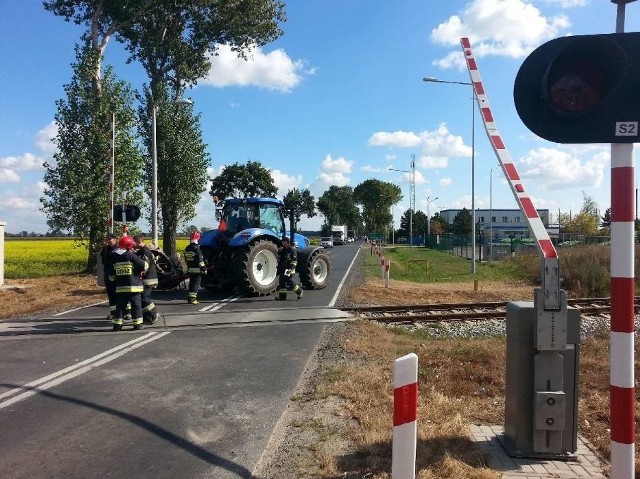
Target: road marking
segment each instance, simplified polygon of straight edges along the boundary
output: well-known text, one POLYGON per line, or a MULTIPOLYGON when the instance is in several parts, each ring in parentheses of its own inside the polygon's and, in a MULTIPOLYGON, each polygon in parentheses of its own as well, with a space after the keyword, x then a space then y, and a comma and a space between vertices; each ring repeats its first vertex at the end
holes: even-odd
POLYGON ((87 305, 75 308, 51 315, 54 317, 60 316, 66 314, 84 309, 90 308, 96 306, 108 303, 107 299, 103 301, 87 305))
POLYGON ((161 338, 170 333, 166 332, 158 333, 152 332, 106 351, 95 356, 34 381, 4 393, 0 394, 0 399, 11 396, 15 396, 0 403, 0 410, 9 406, 80 375, 96 367, 109 362, 135 349, 161 338))
POLYGON ((342 280, 338 286, 337 290, 328 306, 332 308, 335 304, 343 286, 356 259, 357 259, 359 255, 362 250, 362 248, 360 248, 353 259, 348 268, 342 280))
POLYGON ((201 312, 208 312, 215 311, 223 307, 226 303, 231 303, 243 296, 244 295, 238 294, 237 294, 226 299, 212 304, 204 307, 199 310, 201 312))

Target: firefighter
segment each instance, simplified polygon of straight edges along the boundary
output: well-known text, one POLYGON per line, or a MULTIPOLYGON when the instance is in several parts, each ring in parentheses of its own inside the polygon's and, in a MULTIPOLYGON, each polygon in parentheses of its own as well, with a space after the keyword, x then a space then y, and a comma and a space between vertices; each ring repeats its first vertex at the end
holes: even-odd
POLYGON ((143 322, 147 324, 154 324, 157 320, 158 315, 156 306, 153 301, 152 296, 152 290, 158 286, 158 279, 154 254, 144 240, 143 236, 137 235, 133 237, 137 250, 137 254, 148 263, 148 268, 142 280, 144 290, 142 294, 141 301, 143 316, 143 322))
POLYGON ((199 303, 198 298, 198 292, 200 288, 201 280, 202 275, 207 273, 202 253, 199 245, 200 233, 197 231, 193 231, 190 235, 190 242, 185 249, 184 257, 187 267, 187 272, 189 277, 188 298, 188 303, 195 305, 199 303))
POLYGON ((115 281, 116 303, 116 312, 113 321, 113 331, 120 331, 123 326, 127 305, 131 306, 132 321, 134 330, 143 330, 143 316, 141 302, 141 298, 144 288, 141 279, 148 268, 147 262, 133 251, 136 244, 131 236, 123 236, 118 243, 118 248, 111 252, 108 263, 110 280, 115 281))
POLYGON ((297 254, 295 250, 291 245, 288 237, 284 236, 282 239, 281 245, 278 250, 278 260, 277 273, 279 277, 279 290, 275 300, 286 300, 288 288, 297 294, 297 300, 301 299, 303 295, 303 290, 301 286, 297 284, 294 278, 297 264, 297 254))
POLYGON ((108 264, 110 253, 117 247, 118 241, 116 236, 112 234, 108 234, 105 240, 105 243, 100 251, 100 255, 103 267, 103 278, 108 299, 110 311, 107 320, 112 321, 115 316, 116 306, 115 283, 109 279, 108 268, 108 264))

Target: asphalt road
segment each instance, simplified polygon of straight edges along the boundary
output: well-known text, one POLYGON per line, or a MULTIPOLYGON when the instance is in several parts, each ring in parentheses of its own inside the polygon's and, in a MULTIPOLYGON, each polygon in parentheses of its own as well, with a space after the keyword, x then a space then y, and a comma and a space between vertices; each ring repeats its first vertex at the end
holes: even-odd
POLYGON ((142 331, 111 332, 106 317, 108 308, 106 303, 73 310, 54 317, 35 317, 3 323, 0 335, 0 478, 103 478, 249 478, 271 436, 328 321, 343 321, 347 316, 332 308, 360 245, 352 244, 328 250, 334 264, 329 288, 318 291, 306 291, 303 299, 277 303, 271 298, 226 297, 202 292, 200 305, 192 306, 186 303, 186 291, 157 292, 155 297, 163 320, 142 331))

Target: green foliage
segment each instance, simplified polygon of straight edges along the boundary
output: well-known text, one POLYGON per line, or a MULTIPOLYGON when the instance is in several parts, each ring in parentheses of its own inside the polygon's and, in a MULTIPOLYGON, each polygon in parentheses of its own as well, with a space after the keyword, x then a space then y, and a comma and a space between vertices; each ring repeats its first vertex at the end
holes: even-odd
POLYGON ((246 165, 241 165, 236 162, 223 168, 219 175, 211 179, 211 185, 210 192, 211 196, 216 196, 221 200, 228 198, 267 197, 276 197, 277 193, 277 188, 274 183, 269 169, 265 167, 258 161, 248 161, 246 165))
POLYGON ((362 206, 362 216, 367 229, 370 232, 384 231, 391 224, 392 216, 390 210, 391 206, 399 202, 402 198, 401 190, 399 186, 388 182, 384 182, 376 179, 368 179, 356 186, 354 190, 354 202, 362 206))
POLYGON ((472 216, 470 212, 466 208, 462 208, 455 217, 451 226, 451 229, 454 234, 461 234, 463 235, 470 234, 472 229, 472 216))
MULTIPOLYGON (((195 207, 199 201, 201 193, 206 190, 207 168, 210 164, 210 156, 203 138, 199 115, 194 115, 192 105, 171 102, 153 105, 149 91, 146 91, 145 106, 139 108, 141 134, 152 157, 152 118, 154 106, 156 110, 157 178, 157 195, 163 235, 165 253, 171 257, 175 252, 175 235, 179 228, 195 216, 195 207)), ((152 163, 147 161, 145 169, 147 191, 151 196, 152 172, 152 163)), ((168 91, 163 97, 173 96, 168 91)))
POLYGON ((349 229, 360 229, 362 226, 362 218, 359 210, 354 200, 354 189, 348 186, 339 186, 332 185, 318 200, 317 205, 318 209, 325 218, 323 228, 329 235, 331 225, 339 225, 346 224, 349 229))
POLYGON ((284 210, 283 214, 285 218, 289 218, 294 221, 295 224, 299 223, 302 214, 312 217, 316 215, 315 206, 315 201, 309 190, 307 189, 301 191, 296 188, 294 188, 287 192, 283 198, 284 206, 284 210), (294 214, 294 218, 290 218, 290 212, 293 210, 294 214))
POLYGON ((58 149, 53 164, 45 163, 44 183, 48 184, 40 201, 50 228, 70 232, 89 244, 87 263, 87 270, 91 270, 94 263, 94 253, 99 249, 101 241, 107 231, 107 219, 110 215, 109 208, 109 169, 112 114, 115 114, 115 194, 118 199, 124 194, 128 203, 139 205, 143 202, 140 187, 142 178, 141 171, 143 160, 134 135, 135 113, 131 106, 133 102, 133 93, 127 84, 116 79, 111 68, 107 68, 99 87, 94 74, 98 58, 94 51, 86 45, 76 48, 77 62, 73 66, 74 74, 70 83, 64 86, 67 98, 57 102, 58 110, 55 117, 58 130, 54 141, 58 149))

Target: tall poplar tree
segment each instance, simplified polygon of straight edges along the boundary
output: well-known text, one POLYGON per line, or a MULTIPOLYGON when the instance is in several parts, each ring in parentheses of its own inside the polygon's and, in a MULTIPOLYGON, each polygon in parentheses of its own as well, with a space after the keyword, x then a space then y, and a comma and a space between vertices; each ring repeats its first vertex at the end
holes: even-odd
POLYGON ((58 109, 55 119, 58 131, 54 141, 57 147, 53 163, 45 163, 44 183, 48 184, 41 199, 42 209, 47 214, 47 224, 51 229, 67 231, 88 243, 87 272, 93 271, 96 263, 96 254, 107 231, 109 214, 109 173, 111 130, 112 117, 115 113, 115 193, 118 198, 125 192, 128 203, 139 204, 143 201, 140 186, 142 178, 140 172, 143 159, 134 135, 136 122, 135 112, 131 106, 134 98, 133 92, 125 82, 117 80, 110 67, 106 68, 101 84, 102 94, 96 94, 94 73, 98 58, 94 50, 87 43, 76 48, 76 62, 73 66, 73 78, 64 88, 67 97, 56 102, 58 109))

